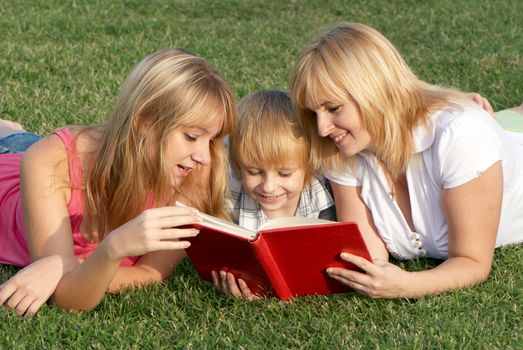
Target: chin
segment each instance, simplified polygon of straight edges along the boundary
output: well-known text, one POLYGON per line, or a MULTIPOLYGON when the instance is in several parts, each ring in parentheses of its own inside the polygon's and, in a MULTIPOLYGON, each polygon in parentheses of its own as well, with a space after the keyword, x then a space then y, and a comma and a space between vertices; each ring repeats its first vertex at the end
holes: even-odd
POLYGON ((175 178, 171 179, 171 185, 174 187, 180 186, 183 182, 184 179, 182 178, 175 178))
POLYGON ((350 157, 354 156, 362 151, 361 149, 355 149, 352 147, 345 146, 345 147, 338 148, 339 153, 346 157, 350 157))

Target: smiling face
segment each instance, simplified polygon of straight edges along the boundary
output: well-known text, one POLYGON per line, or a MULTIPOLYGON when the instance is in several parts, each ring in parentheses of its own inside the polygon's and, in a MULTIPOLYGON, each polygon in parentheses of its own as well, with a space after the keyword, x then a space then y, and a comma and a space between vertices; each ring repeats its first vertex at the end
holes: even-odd
POLYGON ((320 99, 320 105, 313 109, 316 119, 318 135, 322 137, 330 137, 340 153, 346 156, 352 156, 366 149, 371 148, 371 136, 362 123, 362 117, 360 109, 356 102, 351 99, 343 101, 337 101, 324 99, 320 99))
POLYGON ((175 129, 170 135, 166 145, 164 160, 170 170, 171 182, 172 186, 179 186, 184 179, 199 165, 205 166, 210 164, 211 160, 210 147, 211 144, 220 131, 222 125, 217 121, 204 128, 205 127, 182 126, 175 129))
POLYGON ((273 166, 254 166, 246 167, 242 166, 241 169, 242 182, 245 189, 260 205, 262 209, 269 219, 287 216, 294 216, 299 202, 301 193, 305 182, 306 172, 304 168, 292 166, 279 167, 273 166))

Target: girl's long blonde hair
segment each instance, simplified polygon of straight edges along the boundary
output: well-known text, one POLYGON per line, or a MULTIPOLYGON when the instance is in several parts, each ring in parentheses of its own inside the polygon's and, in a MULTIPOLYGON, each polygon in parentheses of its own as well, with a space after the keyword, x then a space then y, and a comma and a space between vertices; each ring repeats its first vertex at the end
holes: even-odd
POLYGON ((84 210, 88 230, 84 233, 95 241, 99 241, 112 230, 122 225, 136 216, 148 205, 157 206, 171 204, 175 195, 180 196, 190 205, 216 216, 227 217, 223 196, 227 191, 227 161, 222 137, 232 130, 236 122, 236 105, 232 90, 212 65, 202 58, 181 49, 166 49, 148 56, 137 65, 124 82, 109 120, 102 128, 103 132, 98 149, 87 155, 84 170, 85 199, 84 210), (205 127, 217 121, 222 125, 220 133, 210 146, 211 164, 207 166, 198 166, 179 187, 173 188, 164 159, 167 141, 174 130, 183 126, 205 127))
POLYGON ((348 159, 339 153, 331 139, 319 137, 313 112, 321 103, 320 98, 326 98, 341 103, 352 98, 360 108, 363 125, 369 133, 377 156, 387 167, 394 178, 404 171, 414 153, 412 130, 417 126, 428 122, 431 111, 451 105, 456 107, 458 103, 468 102, 464 94, 457 91, 429 84, 418 79, 405 62, 392 44, 382 34, 367 26, 356 23, 343 23, 334 27, 315 41, 302 52, 296 64, 290 83, 290 92, 294 102, 300 112, 300 121, 311 136, 311 163, 315 169, 339 169, 347 164, 348 159))

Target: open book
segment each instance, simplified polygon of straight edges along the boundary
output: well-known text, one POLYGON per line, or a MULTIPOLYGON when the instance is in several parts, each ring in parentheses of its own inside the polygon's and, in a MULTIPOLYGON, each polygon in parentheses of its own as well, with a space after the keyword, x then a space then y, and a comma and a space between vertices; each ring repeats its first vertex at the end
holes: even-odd
POLYGON ((211 271, 226 271, 245 281, 252 292, 261 295, 272 294, 286 301, 295 296, 349 292, 350 288, 329 277, 325 271, 328 267, 343 267, 357 270, 355 266, 340 259, 340 253, 347 252, 361 256, 371 261, 369 253, 356 223, 330 221, 312 218, 300 217, 279 218, 268 221, 256 233, 232 223, 201 213, 202 222, 196 225, 200 231, 199 235, 186 239, 192 243, 186 251, 201 279, 212 282, 211 271))

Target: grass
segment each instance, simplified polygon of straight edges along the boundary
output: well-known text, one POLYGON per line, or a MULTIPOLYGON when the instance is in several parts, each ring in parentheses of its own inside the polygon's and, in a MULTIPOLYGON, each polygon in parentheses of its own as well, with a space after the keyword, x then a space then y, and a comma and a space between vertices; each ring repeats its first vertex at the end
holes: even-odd
MULTIPOLYGON (((383 32, 399 49, 418 75, 425 80, 483 94, 498 109, 510 107, 523 101, 523 3, 519 1, 466 0, 421 2, 412 0, 378 1, 255 1, 224 0, 219 2, 189 0, 175 1, 71 1, 0 1, 0 117, 19 121, 31 130, 44 134, 64 124, 89 124, 101 122, 109 112, 121 81, 134 65, 146 55, 162 47, 185 47, 213 62, 232 85, 239 98, 259 88, 285 88, 293 63, 301 49, 323 29, 342 21, 356 21, 368 24, 383 32)), ((93 348, 241 348, 245 349, 308 348, 442 349, 447 348, 482 349, 515 349, 523 347, 523 249, 521 245, 497 250, 491 276, 487 282, 474 288, 416 300, 378 300, 351 294, 300 298, 289 304, 272 299, 251 303, 229 299, 215 293, 209 285, 199 280, 187 260, 165 284, 107 296, 95 311, 88 313, 71 313, 46 305, 33 320, 25 321, 5 312, 0 312, 0 348, 93 348)), ((432 266, 437 263, 428 259, 400 264, 406 269, 415 270, 432 266)), ((17 269, 0 266, 0 282, 14 274, 17 269)))

